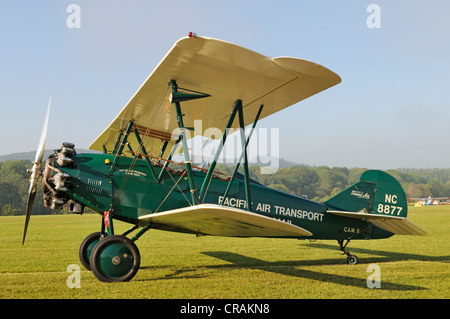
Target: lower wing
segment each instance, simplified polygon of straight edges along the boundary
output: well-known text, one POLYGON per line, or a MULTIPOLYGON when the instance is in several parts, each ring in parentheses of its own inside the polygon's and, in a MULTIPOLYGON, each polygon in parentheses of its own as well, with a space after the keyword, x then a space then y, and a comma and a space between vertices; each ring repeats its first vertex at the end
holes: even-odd
POLYGON ((262 215, 235 208, 212 204, 203 204, 157 213, 155 213, 139 217, 140 224, 151 223, 156 228, 173 231, 185 232, 205 235, 235 237, 289 237, 312 236, 312 233, 300 227, 262 215))

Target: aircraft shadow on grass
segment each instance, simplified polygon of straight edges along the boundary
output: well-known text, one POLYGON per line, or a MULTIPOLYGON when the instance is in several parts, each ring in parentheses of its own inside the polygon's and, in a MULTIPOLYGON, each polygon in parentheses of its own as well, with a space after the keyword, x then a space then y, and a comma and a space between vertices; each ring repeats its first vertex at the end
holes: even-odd
MULTIPOLYGON (((407 260, 427 261, 438 262, 450 262, 450 255, 444 256, 431 256, 416 254, 387 251, 359 248, 351 247, 350 249, 352 253, 354 252, 374 255, 378 257, 365 257, 363 261, 365 264, 381 262, 391 262, 407 260)), ((336 250, 336 247, 332 245, 315 243, 310 243, 303 246, 308 247, 323 249, 327 249, 336 250)))
MULTIPOLYGON (((206 267, 210 269, 214 268, 218 269, 225 268, 241 268, 256 269, 293 277, 310 279, 325 282, 333 283, 346 286, 359 287, 367 287, 367 277, 371 274, 366 272, 364 278, 352 277, 334 274, 329 274, 321 272, 298 268, 302 266, 327 265, 335 265, 341 263, 340 259, 300 260, 280 261, 270 262, 259 259, 225 251, 206 251, 201 254, 219 259, 231 264, 208 266, 206 267)), ((352 251, 363 253, 376 255, 382 257, 372 257, 364 258, 364 263, 368 264, 393 261, 412 260, 446 262, 450 256, 433 257, 415 254, 409 254, 376 250, 352 248, 352 251)), ((187 268, 185 269, 180 269, 159 279, 201 278, 205 276, 197 274, 197 269, 187 268)), ((381 288, 385 290, 426 290, 427 288, 418 286, 399 284, 385 281, 382 277, 381 288)), ((335 246, 323 244, 311 243, 307 247, 336 250, 335 246)))
MULTIPOLYGON (((203 252, 203 254, 232 263, 232 265, 225 265, 221 267, 234 267, 249 268, 267 271, 288 276, 310 279, 323 282, 334 283, 346 286, 361 287, 367 287, 367 279, 365 279, 334 274, 328 274, 321 272, 297 268, 300 266, 317 265, 336 264, 336 260, 327 260, 291 261, 269 262, 255 258, 233 253, 221 251, 213 251, 211 252, 203 252)), ((385 290, 425 290, 426 288, 418 286, 399 284, 388 282, 382 280, 381 284, 381 288, 385 290)), ((367 272, 367 277, 370 275, 367 272)))
MULTIPOLYGON (((269 262, 264 260, 230 252, 224 251, 206 251, 201 254, 222 260, 232 264, 208 266, 206 268, 241 268, 256 269, 293 277, 310 279, 325 282, 335 283, 346 286, 361 287, 367 287, 367 279, 326 273, 310 270, 302 269, 298 268, 302 266, 327 265, 333 265, 340 264, 341 260, 337 258, 330 259, 310 260, 297 260, 269 262)), ((411 260, 441 262, 448 262, 450 256, 430 256, 415 254, 411 254, 387 251, 357 248, 353 247, 351 252, 356 252, 374 255, 377 257, 367 257, 362 262, 366 264, 407 260, 411 260)), ((165 276, 164 279, 195 278, 199 278, 204 277, 191 268, 179 269, 173 273, 165 276)), ((386 282, 382 277, 381 288, 387 290, 427 290, 424 287, 386 282)), ((307 247, 336 250, 336 246, 316 243, 310 243, 303 245, 307 247)), ((367 273, 367 278, 371 273, 367 273)))
MULTIPOLYGON (((343 262, 338 258, 314 260, 298 260, 271 262, 226 251, 208 251, 201 254, 219 259, 231 264, 208 266, 206 268, 241 268, 256 269, 293 277, 310 279, 318 281, 340 284, 340 285, 358 287, 367 287, 367 278, 371 273, 366 273, 364 278, 358 278, 303 269, 298 268, 302 266, 327 265, 335 265, 343 262)), ((374 255, 376 257, 365 257, 362 263, 366 264, 407 260, 411 260, 441 262, 448 262, 450 256, 430 256, 378 250, 356 248, 352 247, 352 252, 356 252, 374 255)), ((173 273, 165 276, 164 279, 197 278, 204 277, 191 268, 179 269, 173 273)), ((424 287, 386 282, 382 277, 381 288, 385 290, 398 290, 402 291, 415 290, 427 290, 424 287)), ((305 244, 306 247, 336 250, 336 247, 332 245, 313 243, 305 244)))

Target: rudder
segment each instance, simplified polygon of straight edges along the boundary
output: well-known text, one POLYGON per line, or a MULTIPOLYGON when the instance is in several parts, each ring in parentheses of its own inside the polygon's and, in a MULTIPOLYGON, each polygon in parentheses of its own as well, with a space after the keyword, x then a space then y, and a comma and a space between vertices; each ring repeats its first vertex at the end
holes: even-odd
POLYGON ((335 196, 331 198, 324 203, 331 209, 335 209, 354 212, 364 211, 368 213, 379 214, 388 216, 407 217, 407 204, 405 192, 397 180, 387 173, 377 170, 367 170, 360 177, 360 181, 354 184, 335 196))
POLYGON ((378 170, 368 170, 361 175, 360 179, 376 183, 375 194, 372 213, 389 216, 402 217, 407 218, 407 202, 405 193, 399 182, 389 174, 378 170))

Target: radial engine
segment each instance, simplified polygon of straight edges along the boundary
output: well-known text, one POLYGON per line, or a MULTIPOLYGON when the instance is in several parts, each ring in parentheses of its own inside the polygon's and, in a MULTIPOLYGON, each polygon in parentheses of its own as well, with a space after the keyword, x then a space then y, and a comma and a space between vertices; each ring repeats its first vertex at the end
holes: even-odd
POLYGON ((70 197, 65 192, 72 188, 71 180, 71 176, 57 167, 64 167, 75 168, 75 163, 73 157, 76 153, 74 143, 64 142, 60 149, 55 150, 54 154, 50 155, 46 161, 45 167, 43 173, 42 188, 44 200, 44 205, 53 209, 59 210, 66 206, 70 212, 75 213, 82 214, 84 210, 84 206, 78 203, 70 201, 70 197))

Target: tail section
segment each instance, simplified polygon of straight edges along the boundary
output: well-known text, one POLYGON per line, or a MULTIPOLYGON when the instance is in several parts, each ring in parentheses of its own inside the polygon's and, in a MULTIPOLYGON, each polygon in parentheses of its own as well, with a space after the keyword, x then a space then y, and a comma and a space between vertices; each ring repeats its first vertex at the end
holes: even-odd
POLYGON ((373 208, 373 201, 375 194, 375 190, 376 184, 372 182, 360 180, 340 193, 325 202, 329 209, 336 210, 341 210, 345 211, 356 212, 364 210, 368 212, 371 212, 373 208))
MULTIPOLYGON (((328 206, 328 213, 344 217, 358 219, 367 221, 376 226, 393 234, 404 235, 418 235, 425 236, 426 232, 407 219, 407 203, 405 193, 398 181, 390 175, 384 172, 376 170, 368 170, 362 174, 359 181, 324 203, 328 206)), ((376 231, 372 230, 371 236, 375 235, 376 231)))
POLYGON ((376 183, 375 194, 373 205, 373 209, 371 213, 389 216, 402 217, 407 218, 407 202, 405 192, 397 180, 390 175, 384 172, 376 170, 368 170, 361 175, 359 179, 376 183))
POLYGON ((357 212, 364 211, 365 213, 378 214, 386 216, 407 217, 407 203, 404 190, 396 179, 390 175, 384 172, 376 170, 368 170, 362 174, 359 181, 325 202, 330 209, 334 209, 352 212, 357 212))

